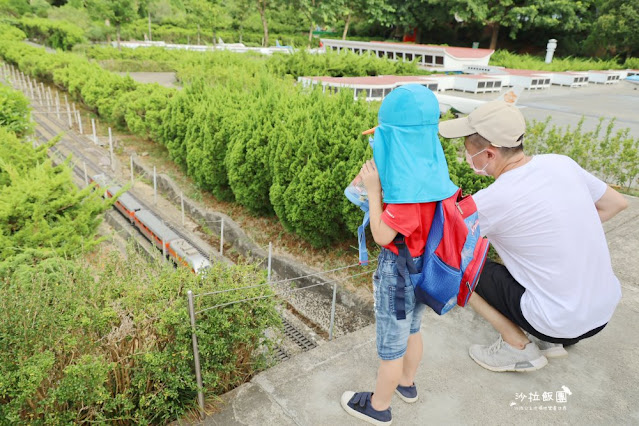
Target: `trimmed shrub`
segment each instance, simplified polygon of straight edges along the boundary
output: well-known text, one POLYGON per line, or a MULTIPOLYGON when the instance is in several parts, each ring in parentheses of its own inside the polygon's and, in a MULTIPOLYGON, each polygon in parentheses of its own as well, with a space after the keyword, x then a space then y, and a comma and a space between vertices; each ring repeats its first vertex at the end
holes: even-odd
POLYGON ((29 102, 21 93, 1 84, 0 86, 0 127, 14 133, 20 137, 32 132, 33 128, 30 111, 29 102))
POLYGON ((27 34, 29 38, 43 43, 54 48, 58 48, 64 50, 70 50, 75 45, 86 41, 84 31, 80 28, 68 22, 62 21, 54 21, 44 18, 22 18, 17 22, 21 29, 27 34))

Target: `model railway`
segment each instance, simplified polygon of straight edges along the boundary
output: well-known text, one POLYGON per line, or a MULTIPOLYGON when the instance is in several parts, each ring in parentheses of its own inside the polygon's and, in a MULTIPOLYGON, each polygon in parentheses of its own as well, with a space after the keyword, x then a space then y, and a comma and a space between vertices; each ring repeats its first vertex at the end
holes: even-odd
MULTIPOLYGON (((126 192, 121 194, 115 202, 114 207, 157 248, 166 256, 173 260, 174 264, 188 267, 195 273, 201 273, 212 265, 206 255, 192 244, 178 231, 168 226, 147 207, 130 194, 126 192)), ((112 198, 123 188, 111 183, 109 177, 104 174, 99 174, 90 178, 90 182, 95 184, 97 188, 103 189, 105 198, 112 198)), ((76 157, 82 159, 93 171, 100 171, 100 169, 81 153, 71 146, 64 144, 65 148, 69 149, 76 157)), ((52 128, 41 121, 38 124, 53 134, 55 133, 52 128)), ((75 165, 74 170, 77 175, 81 176, 83 172, 75 165)), ((63 155, 58 149, 52 147, 53 151, 63 155)), ((41 137, 45 137, 42 133, 38 132, 41 137)))
POLYGON ((121 192, 114 204, 115 208, 156 247, 177 264, 188 267, 195 273, 201 273, 212 266, 206 257, 185 239, 167 226, 151 211, 147 209, 131 195, 126 192, 121 193, 122 187, 110 183, 104 174, 94 176, 91 180, 98 189, 104 189, 104 198, 112 198, 121 192))
MULTIPOLYGON (((189 242, 187 238, 178 230, 163 221, 153 214, 152 210, 128 192, 123 192, 114 203, 115 208, 157 248, 170 257, 176 264, 188 267, 195 273, 200 273, 210 267, 211 263, 203 251, 189 242)), ((94 172, 100 173, 87 178, 105 192, 104 196, 112 199, 123 187, 111 183, 111 178, 100 171, 102 170, 80 151, 62 140, 59 142, 77 158, 82 160, 94 172)), ((296 344, 302 352, 316 347, 316 343, 305 336, 306 335, 282 316, 285 336, 296 344)), ((291 355, 279 345, 276 349, 275 357, 280 361, 288 360, 291 355)), ((38 120, 38 125, 53 135, 59 133, 42 120, 38 120)), ((72 169, 78 177, 84 178, 85 171, 75 164, 72 169)), ((63 159, 66 155, 55 147, 49 149, 63 159)), ((65 135, 79 143, 83 143, 77 136, 70 132, 65 135)), ((36 128, 36 134, 45 141, 49 138, 36 128)))

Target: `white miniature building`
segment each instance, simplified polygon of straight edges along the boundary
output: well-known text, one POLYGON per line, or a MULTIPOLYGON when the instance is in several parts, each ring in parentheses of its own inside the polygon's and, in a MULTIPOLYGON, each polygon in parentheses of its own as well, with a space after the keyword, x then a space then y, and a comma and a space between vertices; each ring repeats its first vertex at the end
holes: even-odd
POLYGON ((578 87, 587 85, 589 81, 588 74, 587 72, 556 72, 551 74, 551 84, 556 85, 572 87, 578 87))
POLYGON ((609 71, 588 71, 589 81, 593 83, 602 84, 613 84, 618 83, 621 79, 622 73, 618 71, 607 70, 609 71))
POLYGON ((371 76, 367 77, 298 77, 298 81, 305 87, 313 85, 321 85, 324 91, 329 90, 338 91, 342 88, 354 89, 354 98, 357 99, 363 92, 367 101, 377 100, 381 100, 395 88, 405 84, 421 84, 428 88, 434 92, 438 91, 438 81, 427 76, 371 76))
POLYGON ((511 69, 504 69, 510 76, 509 84, 512 86, 522 86, 526 89, 531 90, 550 88, 552 73, 542 71, 511 69))
POLYGON ((490 49, 478 49, 405 43, 381 42, 370 42, 328 39, 321 39, 322 44, 326 50, 340 51, 347 50, 357 54, 369 54, 394 60, 411 61, 415 60, 421 68, 432 70, 455 71, 461 71, 465 65, 487 65, 494 50, 490 49))
POLYGON ((501 91, 503 83, 502 79, 498 78, 498 76, 490 76, 483 74, 478 74, 474 75, 455 75, 454 89, 459 91, 475 93, 482 93, 497 92, 501 91))

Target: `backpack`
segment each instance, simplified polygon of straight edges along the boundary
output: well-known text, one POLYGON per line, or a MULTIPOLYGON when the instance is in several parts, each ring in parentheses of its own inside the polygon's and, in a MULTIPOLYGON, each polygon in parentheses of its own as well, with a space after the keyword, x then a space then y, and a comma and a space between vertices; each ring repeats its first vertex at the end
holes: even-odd
MULTIPOLYGON (((405 243, 404 236, 399 233, 394 242, 399 250, 397 265, 400 276, 399 281, 412 282, 417 300, 427 305, 441 316, 457 305, 464 307, 477 284, 486 259, 489 245, 487 239, 480 236, 477 208, 471 195, 463 196, 459 188, 456 193, 444 200, 438 201, 423 255, 423 266, 421 271, 417 271, 412 258, 405 243)), ((399 312, 404 304, 396 300, 397 319, 405 319, 405 312, 399 312)), ((398 283, 398 289, 404 286, 398 283)))

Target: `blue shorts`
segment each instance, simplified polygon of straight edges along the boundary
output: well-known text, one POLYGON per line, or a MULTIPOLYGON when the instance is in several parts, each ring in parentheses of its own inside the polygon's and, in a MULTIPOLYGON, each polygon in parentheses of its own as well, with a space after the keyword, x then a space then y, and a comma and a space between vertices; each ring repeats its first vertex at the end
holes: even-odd
MULTIPOLYGON (((410 281, 405 284, 405 305, 406 319, 400 320, 396 319, 395 300, 395 295, 399 273, 396 263, 398 255, 383 247, 378 259, 378 266, 373 276, 373 280, 376 326, 376 339, 378 355, 382 360, 394 360, 402 357, 406 352, 409 335, 419 332, 422 318, 426 305, 416 301, 413 285, 410 281)), ((417 269, 421 270, 423 259, 419 257, 413 259, 417 269)))

